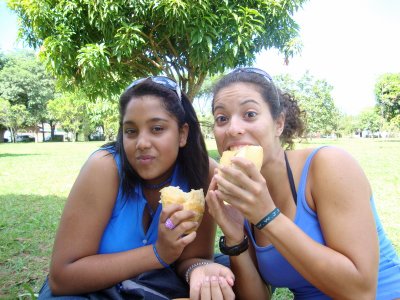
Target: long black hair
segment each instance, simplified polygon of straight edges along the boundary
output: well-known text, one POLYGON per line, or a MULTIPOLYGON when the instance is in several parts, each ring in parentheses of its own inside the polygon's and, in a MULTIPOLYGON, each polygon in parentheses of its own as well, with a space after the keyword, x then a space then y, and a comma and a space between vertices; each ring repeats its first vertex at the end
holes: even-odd
POLYGON ((121 163, 120 177, 122 188, 124 193, 131 193, 137 183, 144 181, 132 167, 129 162, 126 155, 123 143, 123 119, 125 115, 127 107, 132 98, 147 95, 152 95, 160 97, 166 110, 175 117, 178 123, 179 129, 187 122, 189 129, 186 146, 179 148, 177 160, 181 167, 182 174, 188 181, 190 189, 200 189, 207 190, 209 167, 208 155, 205 143, 195 111, 190 101, 184 93, 181 93, 181 99, 179 99, 178 94, 174 91, 158 83, 154 82, 149 78, 132 87, 127 89, 120 97, 119 106, 119 128, 116 142, 108 143, 107 146, 114 145, 116 152, 120 155, 121 163))

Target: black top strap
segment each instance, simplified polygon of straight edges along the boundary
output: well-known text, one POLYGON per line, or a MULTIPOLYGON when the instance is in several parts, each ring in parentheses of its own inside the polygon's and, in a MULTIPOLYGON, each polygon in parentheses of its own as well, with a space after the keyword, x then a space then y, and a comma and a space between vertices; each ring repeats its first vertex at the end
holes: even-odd
POLYGON ((291 169, 288 161, 286 152, 284 152, 284 154, 286 166, 289 182, 292 194, 295 203, 297 206, 297 194, 295 185, 293 176, 292 171, 291 169))

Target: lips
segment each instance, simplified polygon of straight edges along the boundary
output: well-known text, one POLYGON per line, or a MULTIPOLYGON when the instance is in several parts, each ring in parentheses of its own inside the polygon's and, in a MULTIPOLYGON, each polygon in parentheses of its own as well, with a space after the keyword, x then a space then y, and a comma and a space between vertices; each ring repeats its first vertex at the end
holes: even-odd
POLYGON ((248 143, 240 142, 241 143, 236 143, 228 144, 225 150, 229 150, 234 151, 239 150, 241 148, 245 146, 252 145, 253 145, 252 143, 248 143))
POLYGON ((152 162, 155 158, 154 156, 148 155, 141 155, 136 158, 140 163, 148 163, 152 162))

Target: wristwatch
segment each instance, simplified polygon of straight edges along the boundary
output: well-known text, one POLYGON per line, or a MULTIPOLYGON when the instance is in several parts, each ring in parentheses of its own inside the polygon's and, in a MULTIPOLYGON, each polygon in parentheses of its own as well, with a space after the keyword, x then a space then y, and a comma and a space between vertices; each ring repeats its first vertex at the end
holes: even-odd
POLYGON ((233 256, 237 256, 247 250, 249 245, 248 239, 247 235, 245 235, 243 240, 240 244, 233 246, 230 247, 226 246, 225 241, 225 236, 221 236, 219 242, 219 248, 221 252, 222 253, 226 255, 233 256))

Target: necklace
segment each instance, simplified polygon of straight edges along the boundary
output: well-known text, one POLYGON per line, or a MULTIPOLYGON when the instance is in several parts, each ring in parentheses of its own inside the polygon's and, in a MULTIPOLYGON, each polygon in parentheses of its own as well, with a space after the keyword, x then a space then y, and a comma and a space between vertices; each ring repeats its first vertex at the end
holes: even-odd
POLYGON ((156 184, 149 184, 144 182, 143 185, 146 188, 151 190, 155 190, 159 189, 164 186, 168 184, 172 181, 172 175, 164 181, 160 183, 156 184))

